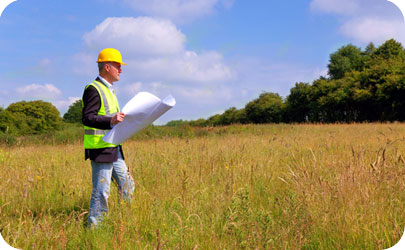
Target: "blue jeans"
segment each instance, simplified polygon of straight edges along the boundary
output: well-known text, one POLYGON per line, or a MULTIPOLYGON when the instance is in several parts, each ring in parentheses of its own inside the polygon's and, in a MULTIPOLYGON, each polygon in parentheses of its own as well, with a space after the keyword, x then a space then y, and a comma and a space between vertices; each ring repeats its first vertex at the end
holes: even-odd
POLYGON ((93 225, 95 226, 102 221, 103 213, 108 213, 108 199, 110 192, 110 187, 112 177, 117 184, 120 193, 120 197, 126 201, 130 202, 134 189, 134 182, 123 159, 120 151, 119 150, 117 161, 112 163, 97 163, 91 160, 92 170, 92 183, 93 185, 90 203, 89 215, 88 219, 89 227, 93 225))

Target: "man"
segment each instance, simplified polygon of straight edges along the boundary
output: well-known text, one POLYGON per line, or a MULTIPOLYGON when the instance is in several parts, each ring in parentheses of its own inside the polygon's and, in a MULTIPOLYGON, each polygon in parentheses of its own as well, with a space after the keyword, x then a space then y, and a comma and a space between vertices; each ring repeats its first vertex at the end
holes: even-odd
POLYGON ((107 143, 102 140, 103 136, 115 125, 123 121, 125 117, 124 113, 120 112, 119 105, 112 85, 120 79, 121 65, 127 65, 122 60, 121 54, 117 49, 107 48, 100 52, 98 59, 99 77, 86 87, 82 98, 83 102, 82 120, 85 130, 84 137, 85 159, 90 159, 92 168, 92 185, 93 185, 91 197, 88 222, 90 227, 101 222, 104 213, 108 213, 108 198, 110 190, 111 179, 114 178, 120 192, 122 199, 130 201, 134 188, 134 182, 125 163, 121 145, 107 143))

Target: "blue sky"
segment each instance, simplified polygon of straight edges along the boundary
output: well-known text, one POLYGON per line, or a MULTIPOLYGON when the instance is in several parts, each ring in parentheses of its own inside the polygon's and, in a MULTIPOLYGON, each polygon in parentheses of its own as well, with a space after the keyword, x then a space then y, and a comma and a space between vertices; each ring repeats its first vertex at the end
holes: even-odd
POLYGON ((392 37, 405 44, 405 25, 400 9, 386 0, 316 0, 268 1, 214 0, 97 0, 76 1, 44 0, 32 1, 18 0, 8 6, 0 17, 0 106, 5 108, 11 103, 23 100, 45 100, 53 103, 63 115, 71 103, 81 97, 84 87, 97 76, 96 58, 101 48, 112 47, 119 49, 128 65, 124 66, 120 81, 115 86, 121 107, 139 91, 148 91, 162 98, 171 93, 177 100, 177 105, 155 123, 161 124, 171 120, 206 118, 234 106, 240 108, 264 91, 276 92, 285 98, 296 82, 311 82, 321 76, 326 76, 329 54, 350 43, 363 48, 371 41, 378 45, 392 37))

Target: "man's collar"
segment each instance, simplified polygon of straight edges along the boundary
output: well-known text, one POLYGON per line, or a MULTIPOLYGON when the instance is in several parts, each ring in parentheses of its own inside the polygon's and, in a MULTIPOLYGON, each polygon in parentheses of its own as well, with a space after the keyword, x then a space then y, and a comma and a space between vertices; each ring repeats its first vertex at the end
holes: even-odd
POLYGON ((100 75, 96 78, 100 80, 100 82, 101 82, 108 88, 113 88, 113 85, 106 80, 102 77, 100 75))

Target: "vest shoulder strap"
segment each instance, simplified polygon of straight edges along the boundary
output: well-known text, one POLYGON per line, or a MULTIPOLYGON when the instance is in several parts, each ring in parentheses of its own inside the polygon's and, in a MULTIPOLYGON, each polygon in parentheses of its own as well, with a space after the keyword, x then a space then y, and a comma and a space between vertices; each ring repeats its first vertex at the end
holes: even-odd
POLYGON ((111 111, 110 105, 107 98, 105 91, 105 89, 108 91, 107 87, 101 83, 95 80, 88 86, 92 86, 96 88, 100 95, 103 103, 104 104, 105 114, 108 116, 112 116, 113 113, 109 112, 111 111))

